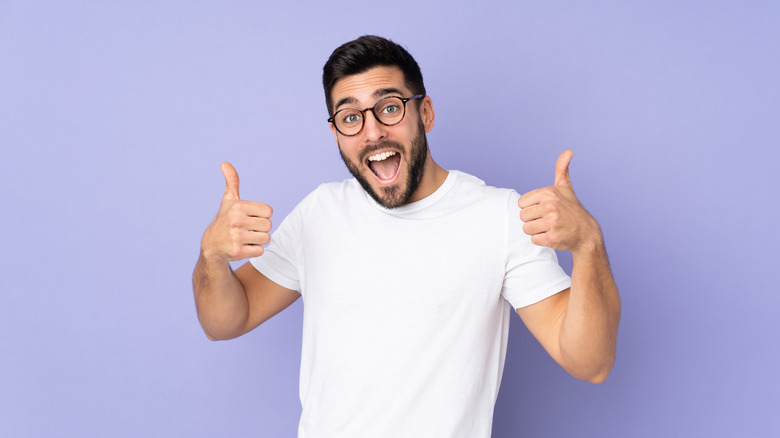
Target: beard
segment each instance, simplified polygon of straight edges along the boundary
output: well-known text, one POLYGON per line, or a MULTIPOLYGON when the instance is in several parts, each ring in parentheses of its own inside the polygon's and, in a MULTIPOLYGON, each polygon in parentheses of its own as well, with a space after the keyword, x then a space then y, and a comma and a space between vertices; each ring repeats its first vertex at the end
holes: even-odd
MULTIPOLYGON (((412 139, 407 162, 407 177, 404 185, 397 184, 387 187, 379 187, 380 193, 372 187, 367 177, 360 171, 359 167, 344 154, 339 145, 339 152, 347 168, 369 195, 379 204, 388 209, 396 208, 407 204, 421 182, 428 151, 427 138, 424 131, 424 126, 420 120, 418 126, 418 134, 412 139)), ((373 152, 385 148, 389 148, 400 151, 404 150, 401 144, 393 141, 383 141, 367 147, 361 153, 361 163, 365 162, 365 158, 373 152)), ((402 161, 399 166, 403 165, 402 161)))

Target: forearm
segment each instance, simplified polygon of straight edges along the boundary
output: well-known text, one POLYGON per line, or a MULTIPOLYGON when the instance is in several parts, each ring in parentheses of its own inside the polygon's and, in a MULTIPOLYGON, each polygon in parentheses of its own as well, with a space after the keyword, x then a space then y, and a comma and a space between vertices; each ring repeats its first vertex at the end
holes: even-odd
POLYGON ((608 374, 615 360, 617 333, 620 316, 620 301, 617 287, 611 272, 603 240, 599 237, 588 248, 572 253, 573 266, 572 273, 572 285, 567 310, 560 329, 560 344, 561 358, 567 365, 567 370, 576 377, 596 383, 602 382, 608 374))
POLYGON ((206 257, 201 253, 193 273, 193 288, 199 321, 209 339, 214 340, 230 339, 242 334, 248 318, 249 307, 246 293, 240 281, 235 275, 226 260, 217 260, 206 257))

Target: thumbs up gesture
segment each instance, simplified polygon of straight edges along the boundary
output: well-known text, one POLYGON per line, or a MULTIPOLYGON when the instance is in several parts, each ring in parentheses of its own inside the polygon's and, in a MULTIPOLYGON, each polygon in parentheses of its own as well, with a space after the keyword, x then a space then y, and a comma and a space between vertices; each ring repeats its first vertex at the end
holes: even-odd
POLYGON ((524 222, 523 229, 526 234, 530 235, 533 243, 555 249, 576 252, 591 249, 602 241, 602 235, 599 225, 580 203, 575 194, 569 175, 569 165, 573 155, 572 150, 566 150, 559 157, 556 163, 554 182, 553 186, 537 189, 522 195, 518 201, 518 205, 522 209, 520 213, 520 219, 524 222))
POLYGON ((226 188, 217 214, 215 218, 205 231, 201 245, 201 252, 206 259, 232 261, 261 255, 264 251, 261 245, 267 244, 270 240, 272 208, 266 204, 241 200, 239 196, 239 177, 231 163, 223 162, 220 166, 226 182, 226 188))

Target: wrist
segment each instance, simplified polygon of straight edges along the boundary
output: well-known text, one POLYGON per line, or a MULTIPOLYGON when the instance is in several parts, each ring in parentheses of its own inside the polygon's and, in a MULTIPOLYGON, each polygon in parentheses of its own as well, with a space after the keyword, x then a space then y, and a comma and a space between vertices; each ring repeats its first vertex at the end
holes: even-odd
POLYGON ((200 258, 208 264, 215 264, 226 263, 230 260, 218 251, 206 248, 201 247, 200 254, 200 258))
POLYGON ((601 230, 597 223, 594 222, 592 230, 580 243, 577 248, 572 250, 572 255, 591 256, 603 252, 605 247, 601 230))

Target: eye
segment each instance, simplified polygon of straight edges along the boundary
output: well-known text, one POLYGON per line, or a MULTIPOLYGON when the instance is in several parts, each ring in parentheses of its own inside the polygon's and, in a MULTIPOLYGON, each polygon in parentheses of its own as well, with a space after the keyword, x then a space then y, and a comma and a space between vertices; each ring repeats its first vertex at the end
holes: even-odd
POLYGON ((344 115, 343 115, 342 119, 343 123, 348 124, 352 124, 356 123, 360 121, 360 114, 359 114, 355 112, 351 112, 344 115))
POLYGON ((388 114, 392 114, 400 110, 400 106, 395 104, 391 104, 381 109, 383 113, 388 114))

